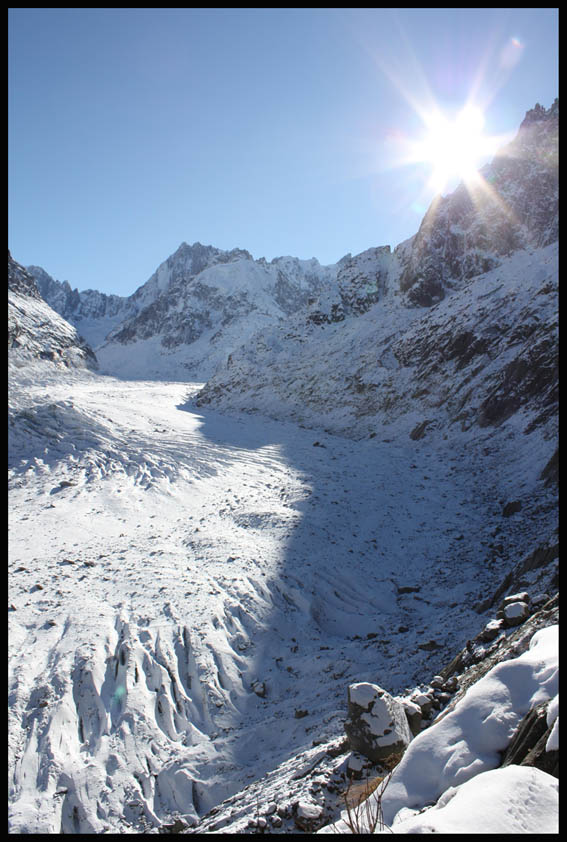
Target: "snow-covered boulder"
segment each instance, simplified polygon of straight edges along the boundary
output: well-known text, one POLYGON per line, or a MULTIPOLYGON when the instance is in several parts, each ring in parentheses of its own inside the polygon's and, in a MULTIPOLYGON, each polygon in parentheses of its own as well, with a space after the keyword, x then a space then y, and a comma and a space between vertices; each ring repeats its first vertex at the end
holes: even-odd
POLYGON ((522 601, 515 601, 517 602, 508 603, 503 610, 507 626, 513 626, 521 624, 528 617, 530 612, 528 604, 522 601))
POLYGON ((348 718, 344 725, 351 749, 361 753, 374 762, 378 763, 393 755, 404 751, 412 738, 407 718, 403 704, 377 685, 366 682, 351 684, 348 689, 348 718))
POLYGON ((295 818, 295 823, 298 828, 306 832, 312 832, 321 826, 323 810, 321 806, 310 801, 300 801, 297 807, 295 818))
POLYGON ((504 619, 493 619, 488 622, 478 636, 478 640, 485 642, 491 642, 500 634, 504 626, 504 619))
POLYGON ((558 626, 550 626, 537 632, 531 639, 529 649, 517 658, 499 663, 469 689, 453 710, 414 739, 392 776, 382 802, 385 821, 391 825, 397 813, 404 807, 420 809, 428 803, 435 802, 451 787, 459 786, 479 774, 499 766, 501 762, 501 752, 506 749, 523 717, 535 705, 546 699, 552 699, 558 691, 558 626))

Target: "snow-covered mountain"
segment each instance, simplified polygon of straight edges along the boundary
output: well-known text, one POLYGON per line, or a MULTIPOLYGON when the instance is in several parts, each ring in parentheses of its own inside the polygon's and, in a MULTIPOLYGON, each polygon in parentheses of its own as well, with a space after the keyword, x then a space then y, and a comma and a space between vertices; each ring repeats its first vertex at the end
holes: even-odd
POLYGON ((388 249, 372 249, 347 262, 338 272, 339 297, 334 291, 282 324, 268 327, 231 355, 227 366, 217 371, 198 396, 198 404, 251 411, 298 420, 352 436, 431 435, 432 430, 495 426, 519 412, 526 432, 555 419, 557 410, 557 296, 558 292, 557 195, 557 136, 558 102, 547 111, 539 107, 528 113, 515 140, 483 170, 483 180, 474 185, 470 196, 464 184, 448 197, 432 204, 417 234, 390 253, 388 249), (477 202, 478 192, 486 192, 487 201, 477 202))
MULTIPOLYGON (((184 244, 129 299, 74 292, 33 270, 42 291, 88 336, 97 337, 103 367, 124 380, 57 362, 63 338, 78 358, 76 332, 42 301, 32 276, 10 260, 10 454, 9 734, 10 832, 17 833, 198 832, 281 833, 349 830, 344 798, 350 775, 387 772, 345 738, 353 686, 363 698, 374 685, 398 707, 407 744, 383 802, 385 822, 397 832, 467 832, 473 819, 486 832, 555 832, 557 811, 558 598, 557 479, 557 305, 558 273, 556 148, 558 105, 529 112, 514 143, 483 172, 486 193, 476 203, 461 189, 433 204, 417 234, 396 248, 374 247, 329 267, 293 258, 255 260, 245 251, 184 244), (195 377, 208 384, 157 381, 195 377)), ((377 732, 374 708, 364 715, 374 738, 391 745, 390 728, 377 732)))
POLYGON ((322 267, 316 259, 302 260, 291 257, 276 258, 269 263, 264 259, 254 260, 248 252, 240 249, 225 251, 209 246, 183 243, 134 294, 127 298, 103 295, 93 291, 79 292, 52 279, 40 267, 28 267, 42 293, 54 308, 76 325, 95 347, 102 371, 126 377, 205 381, 232 351, 261 328, 284 320, 323 290, 332 287, 337 270, 335 266, 322 267))
POLYGON ((8 343, 10 364, 20 366, 33 361, 47 361, 61 367, 77 367, 98 368, 97 360, 91 348, 79 335, 76 329, 49 306, 43 299, 32 276, 8 254, 8 343))
POLYGON ((56 312, 76 327, 93 347, 97 347, 115 326, 136 312, 136 308, 129 298, 116 295, 109 295, 90 289, 79 292, 76 288, 72 289, 68 281, 61 282, 51 277, 42 267, 31 265, 26 268, 35 281, 42 296, 56 312))
POLYGON ((558 240, 558 127, 559 105, 558 100, 547 110, 539 105, 527 113, 514 140, 498 152, 492 162, 484 167, 475 179, 461 185, 450 195, 433 201, 411 243, 411 249, 405 250, 399 282, 400 289, 406 293, 408 302, 420 306, 430 306, 464 281, 492 269, 505 257, 520 249, 545 246, 558 240))

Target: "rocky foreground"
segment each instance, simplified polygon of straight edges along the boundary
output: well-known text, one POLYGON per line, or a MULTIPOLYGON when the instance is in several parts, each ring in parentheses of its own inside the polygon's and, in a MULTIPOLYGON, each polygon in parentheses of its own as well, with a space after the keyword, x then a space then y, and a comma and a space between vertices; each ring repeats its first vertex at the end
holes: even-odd
MULTIPOLYGON (((348 687, 348 713, 343 736, 325 743, 314 741, 312 748, 291 759, 212 810, 199 822, 190 827, 179 818, 159 832, 174 833, 312 833, 320 830, 349 833, 385 828, 382 803, 378 809, 371 795, 376 789, 385 801, 386 785, 395 784, 394 772, 415 737, 429 729, 435 745, 436 727, 451 712, 458 711, 460 702, 500 665, 517 659, 527 651, 537 631, 555 626, 558 621, 558 595, 541 594, 533 601, 526 591, 506 596, 500 603, 494 617, 441 672, 406 696, 395 698, 377 685, 356 682, 348 687)), ((544 774, 535 783, 559 777, 559 750, 555 737, 557 709, 555 695, 548 697, 557 688, 557 673, 552 669, 555 683, 547 688, 547 697, 535 704, 507 710, 514 726, 484 736, 493 749, 488 768, 501 769, 511 766, 531 767, 544 774)), ((537 575, 520 564, 511 576, 516 581, 545 581, 553 588, 557 574, 547 561, 537 575)), ((426 814, 447 787, 446 780, 420 812, 426 814)), ((438 749, 440 753, 447 750, 440 732, 438 749)), ((474 777, 474 773, 460 778, 459 783, 474 777)), ((505 803, 498 807, 505 814, 505 803)), ((393 832, 412 832, 397 828, 393 832)))

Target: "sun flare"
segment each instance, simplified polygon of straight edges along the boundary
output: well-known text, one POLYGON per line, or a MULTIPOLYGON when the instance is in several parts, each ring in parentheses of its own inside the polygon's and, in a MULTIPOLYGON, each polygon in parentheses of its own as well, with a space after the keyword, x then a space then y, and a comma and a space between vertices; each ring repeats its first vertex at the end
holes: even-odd
POLYGON ((431 169, 430 184, 437 192, 442 192, 452 180, 456 179, 467 182, 474 178, 483 157, 486 153, 488 139, 483 135, 484 119, 482 111, 477 106, 467 105, 458 113, 454 119, 450 119, 438 110, 425 117, 426 132, 423 138, 415 144, 414 159, 429 165, 431 169))

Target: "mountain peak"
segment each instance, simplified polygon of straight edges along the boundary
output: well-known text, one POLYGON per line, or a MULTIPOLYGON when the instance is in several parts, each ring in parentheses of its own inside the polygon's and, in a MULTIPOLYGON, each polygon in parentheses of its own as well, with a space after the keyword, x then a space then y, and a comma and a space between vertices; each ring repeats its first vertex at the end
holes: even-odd
POLYGON ((521 128, 531 123, 558 118, 559 112, 559 100, 557 97, 549 109, 545 109, 540 103, 536 103, 533 109, 528 110, 520 127, 521 128))

